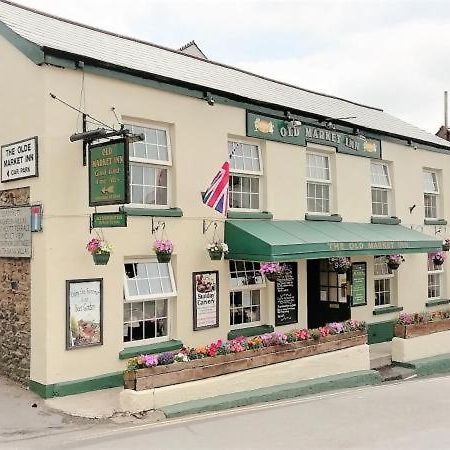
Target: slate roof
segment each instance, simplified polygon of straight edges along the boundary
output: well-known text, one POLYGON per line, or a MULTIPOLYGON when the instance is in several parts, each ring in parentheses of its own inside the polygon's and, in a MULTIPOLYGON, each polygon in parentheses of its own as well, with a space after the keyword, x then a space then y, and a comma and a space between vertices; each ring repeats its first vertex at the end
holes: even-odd
POLYGON ((53 16, 15 4, 5 0, 0 0, 0 21, 20 36, 43 48, 56 50, 82 57, 89 58, 120 68, 126 68, 146 73, 157 78, 173 80, 219 92, 270 105, 276 105, 286 109, 308 113, 318 116, 334 118, 356 116, 343 122, 365 129, 380 131, 391 135, 408 138, 416 141, 450 149, 450 143, 433 134, 420 129, 376 108, 363 105, 347 100, 319 93, 270 79, 235 68, 146 42, 97 29, 53 16))

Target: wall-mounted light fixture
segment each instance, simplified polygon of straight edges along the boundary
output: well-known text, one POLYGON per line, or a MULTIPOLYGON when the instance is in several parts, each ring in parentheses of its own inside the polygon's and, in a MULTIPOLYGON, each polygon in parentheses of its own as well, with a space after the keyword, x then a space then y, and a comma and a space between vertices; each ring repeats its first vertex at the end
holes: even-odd
POLYGON ((286 121, 288 122, 289 126, 293 128, 297 128, 301 126, 302 124, 302 122, 297 118, 293 116, 290 112, 291 111, 286 111, 286 121))
POLYGON ((210 106, 214 106, 215 102, 214 98, 213 97, 210 92, 205 92, 203 98, 210 106))
POLYGON ((364 142, 368 141, 367 140, 367 138, 362 133, 359 129, 355 129, 354 132, 354 133, 358 138, 364 142))
POLYGON ((335 122, 339 120, 345 120, 354 119, 357 117, 355 116, 349 116, 347 117, 339 117, 337 118, 327 117, 320 120, 319 119, 319 124, 325 125, 325 127, 329 129, 334 130, 336 129, 336 125, 335 122))

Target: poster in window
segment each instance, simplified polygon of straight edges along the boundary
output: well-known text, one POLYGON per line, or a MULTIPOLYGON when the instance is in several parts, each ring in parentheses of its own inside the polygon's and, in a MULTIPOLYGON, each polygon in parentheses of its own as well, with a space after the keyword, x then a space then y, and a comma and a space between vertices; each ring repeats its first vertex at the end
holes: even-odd
POLYGON ((352 276, 351 290, 352 306, 361 306, 367 304, 367 265, 364 261, 360 263, 353 263, 352 266, 351 276, 352 276))
POLYGON ((103 341, 102 305, 103 299, 103 279, 82 279, 78 280, 66 280, 66 350, 102 345, 103 341))
POLYGON ((218 271, 207 271, 203 272, 193 272, 193 327, 194 331, 210 328, 219 327, 219 278, 218 271))

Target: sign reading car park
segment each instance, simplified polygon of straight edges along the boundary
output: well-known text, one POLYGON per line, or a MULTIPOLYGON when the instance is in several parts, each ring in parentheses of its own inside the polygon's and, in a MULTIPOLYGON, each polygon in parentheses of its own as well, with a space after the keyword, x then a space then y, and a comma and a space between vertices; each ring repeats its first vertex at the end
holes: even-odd
POLYGON ((13 181, 25 178, 34 177, 38 177, 38 138, 36 136, 31 138, 1 146, 1 182, 13 181))
POLYGON ((31 207, 4 208, 0 208, 0 257, 13 258, 30 258, 32 249, 31 242, 31 207))

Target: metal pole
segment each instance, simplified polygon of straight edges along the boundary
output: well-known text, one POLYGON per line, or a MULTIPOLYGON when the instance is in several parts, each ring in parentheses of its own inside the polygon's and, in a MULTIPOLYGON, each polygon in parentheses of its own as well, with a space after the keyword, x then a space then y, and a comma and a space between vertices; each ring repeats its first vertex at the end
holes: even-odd
POLYGON ((448 127, 448 91, 444 91, 444 123, 446 130, 448 127))

